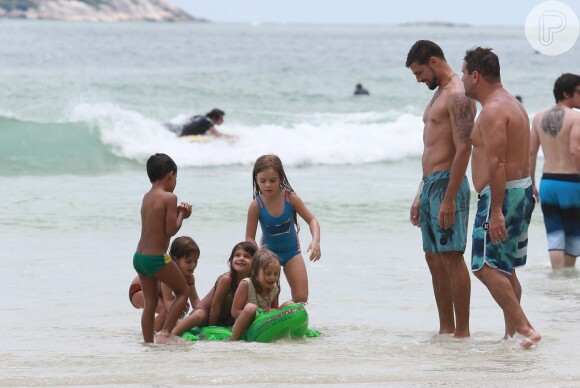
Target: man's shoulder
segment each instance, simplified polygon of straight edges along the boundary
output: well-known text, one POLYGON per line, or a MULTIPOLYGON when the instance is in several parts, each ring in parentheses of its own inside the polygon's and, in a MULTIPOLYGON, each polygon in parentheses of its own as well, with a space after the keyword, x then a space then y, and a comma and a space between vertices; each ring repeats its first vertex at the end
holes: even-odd
POLYGON ((446 88, 446 98, 449 99, 453 100, 454 99, 461 98, 470 99, 465 95, 465 91, 464 86, 460 78, 454 79, 457 77, 452 77, 454 78, 453 82, 449 85, 451 87, 446 88))
POLYGON ((576 123, 576 122, 580 121, 580 111, 578 110, 571 109, 567 110, 569 111, 571 119, 576 123))
POLYGON ((510 115, 514 113, 516 108, 509 105, 508 101, 503 98, 491 98, 486 102, 482 104, 481 111, 481 115, 489 116, 491 115, 499 117, 505 117, 510 115))

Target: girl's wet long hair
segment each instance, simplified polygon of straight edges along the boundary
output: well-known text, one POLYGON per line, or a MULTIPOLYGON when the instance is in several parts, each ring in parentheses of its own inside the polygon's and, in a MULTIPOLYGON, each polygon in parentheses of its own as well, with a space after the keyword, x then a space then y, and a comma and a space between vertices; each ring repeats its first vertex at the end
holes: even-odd
MULTIPOLYGON (((257 176, 258 174, 271 168, 280 176, 280 184, 279 186, 280 190, 295 193, 294 189, 291 186, 286 175, 280 158, 276 155, 271 155, 262 155, 255 162, 252 174, 253 194, 254 199, 260 194, 261 194, 257 180, 257 176)), ((300 231, 300 227, 298 223, 296 211, 293 208, 293 218, 298 232, 300 231)))
MULTIPOLYGON (((258 276, 260 269, 265 270, 268 265, 272 263, 279 263, 279 259, 277 255, 267 248, 262 248, 257 250, 253 257, 252 261, 251 272, 250 278, 258 294, 262 293, 262 288, 258 281, 258 276)), ((280 282, 278 278, 277 285, 280 291, 280 282)))
POLYGON ((237 274, 233 268, 232 262, 236 252, 239 249, 241 249, 253 257, 258 249, 250 242, 244 241, 245 242, 240 242, 236 244, 233 248, 230 256, 228 260, 228 265, 230 269, 230 274, 231 282, 230 291, 233 295, 237 289, 239 283, 241 279, 239 279, 237 274))

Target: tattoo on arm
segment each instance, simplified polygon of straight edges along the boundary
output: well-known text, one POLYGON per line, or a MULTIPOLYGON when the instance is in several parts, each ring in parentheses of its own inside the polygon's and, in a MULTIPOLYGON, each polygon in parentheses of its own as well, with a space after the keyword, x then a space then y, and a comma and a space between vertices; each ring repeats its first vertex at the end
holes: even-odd
POLYGON ((462 141, 470 143, 470 138, 474 123, 475 114, 473 109, 471 100, 465 95, 457 92, 453 97, 453 103, 452 108, 456 123, 455 131, 459 134, 459 136, 462 141))
POLYGON ((541 123, 541 127, 544 132, 545 133, 555 138, 561 130, 563 125, 563 119, 565 114, 564 110, 557 107, 554 107, 543 116, 541 123))

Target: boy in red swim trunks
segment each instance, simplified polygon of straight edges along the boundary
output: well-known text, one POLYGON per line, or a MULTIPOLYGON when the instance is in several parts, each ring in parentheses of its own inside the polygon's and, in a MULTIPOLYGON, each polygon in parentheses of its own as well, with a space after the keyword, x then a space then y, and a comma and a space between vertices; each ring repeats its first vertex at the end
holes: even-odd
POLYGON ((142 223, 141 236, 133 260, 133 265, 139 276, 145 301, 141 322, 144 341, 148 343, 154 343, 154 328, 155 312, 158 305, 159 281, 165 283, 176 295, 168 310, 162 330, 156 337, 157 343, 166 343, 171 341, 171 332, 187 303, 189 288, 178 266, 167 254, 170 238, 178 232, 182 225, 183 220, 191 216, 191 205, 186 203, 177 204, 177 197, 173 192, 176 185, 177 167, 175 163, 168 155, 158 153, 151 156, 147 162, 147 173, 152 185, 151 189, 144 195, 141 210, 141 217, 142 223))

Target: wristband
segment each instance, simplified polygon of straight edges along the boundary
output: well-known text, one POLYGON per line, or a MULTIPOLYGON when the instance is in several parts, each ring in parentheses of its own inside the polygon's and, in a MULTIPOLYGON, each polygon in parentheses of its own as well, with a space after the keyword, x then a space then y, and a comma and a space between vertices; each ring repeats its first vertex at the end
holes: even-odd
POLYGON ((419 185, 415 198, 420 198, 421 195, 423 190, 424 185, 424 181, 422 180, 419 185))

